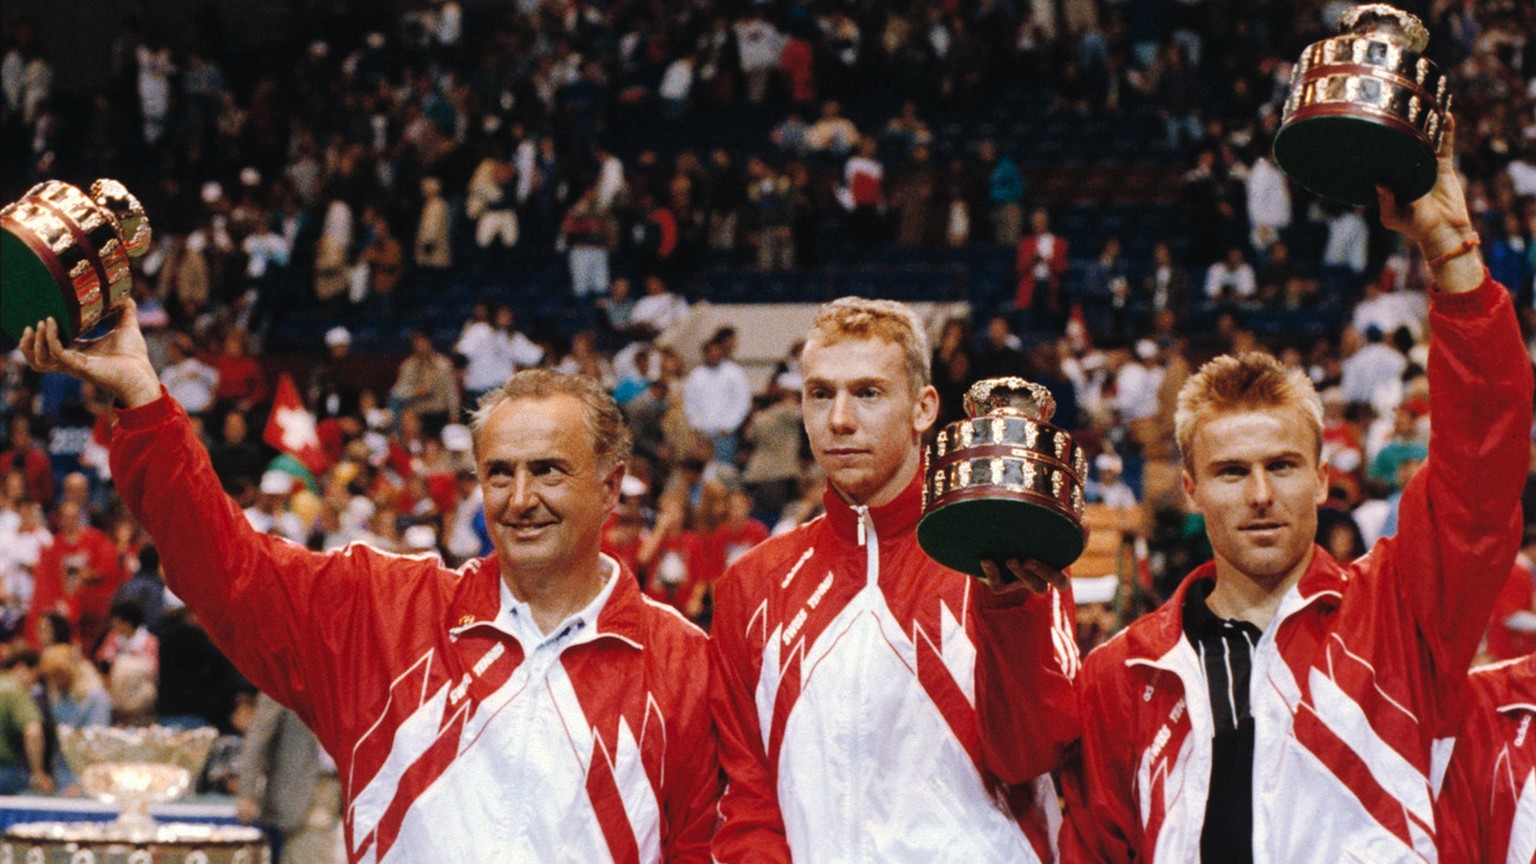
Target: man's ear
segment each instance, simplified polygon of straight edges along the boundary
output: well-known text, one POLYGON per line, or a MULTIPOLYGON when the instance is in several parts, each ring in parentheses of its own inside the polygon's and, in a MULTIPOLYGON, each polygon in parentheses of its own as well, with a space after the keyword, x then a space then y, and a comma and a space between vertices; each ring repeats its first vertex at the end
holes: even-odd
POLYGON ((1186 469, 1181 471, 1180 476, 1181 487, 1185 495, 1186 501, 1191 510, 1198 511, 1198 507, 1196 504, 1194 494, 1196 486, 1196 481, 1190 470, 1186 469))
POLYGON ((925 385, 919 392, 913 408, 913 428, 921 437, 933 426, 937 419, 940 400, 936 388, 931 385, 925 385))

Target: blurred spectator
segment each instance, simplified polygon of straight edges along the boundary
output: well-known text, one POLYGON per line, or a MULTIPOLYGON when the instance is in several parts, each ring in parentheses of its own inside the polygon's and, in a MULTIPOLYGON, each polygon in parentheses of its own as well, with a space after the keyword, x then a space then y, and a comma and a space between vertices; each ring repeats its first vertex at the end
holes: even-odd
POLYGON ((159 638, 158 685, 155 707, 158 722, 163 725, 186 729, 208 725, 226 728, 237 690, 243 683, 238 674, 213 644, 196 618, 184 606, 176 605, 167 611, 159 638))
POLYGON ((269 387, 263 367, 251 354, 251 335, 244 330, 236 327, 226 331, 221 343, 221 353, 207 357, 205 361, 216 369, 218 380, 216 403, 219 408, 226 410, 233 408, 247 413, 268 398, 269 387))
POLYGON ((57 516, 58 526, 52 544, 41 553, 37 568, 32 610, 34 633, 36 619, 45 612, 56 611, 65 615, 78 634, 79 645, 93 651, 107 632, 111 599, 128 576, 121 571, 115 546, 106 534, 86 523, 80 506, 72 501, 59 505, 57 516))
POLYGON ((516 170, 511 162, 496 155, 489 155, 480 162, 470 180, 465 202, 465 215, 475 223, 475 243, 482 249, 489 249, 495 242, 505 249, 517 245, 519 238, 519 224, 514 206, 516 186, 516 170))
POLYGON ((1327 237, 1321 260, 1324 267, 1340 267, 1357 276, 1365 272, 1367 261, 1369 229, 1364 219, 1352 209, 1330 204, 1331 213, 1326 217, 1327 237))
POLYGON ((882 240, 884 214, 886 205, 885 172, 884 166, 876 156, 876 142, 871 138, 861 138, 858 144, 857 154, 844 163, 842 184, 837 191, 838 202, 849 212, 847 236, 850 243, 857 246, 872 247, 882 240))
MULTIPOLYGON (((71 643, 47 645, 40 653, 38 675, 52 721, 58 726, 68 726, 77 730, 112 725, 112 704, 101 677, 92 663, 71 643)), ((67 795, 79 794, 78 780, 62 754, 55 753, 52 762, 52 775, 56 789, 67 795)))
POLYGON ((744 370, 730 358, 730 344, 733 336, 718 331, 703 347, 703 361, 688 376, 683 386, 684 404, 688 421, 692 428, 707 435, 712 442, 714 460, 725 465, 736 465, 737 435, 751 408, 751 389, 744 370))
POLYGON ((835 100, 829 100, 823 103, 820 117, 805 134, 805 147, 810 151, 835 157, 842 157, 851 152, 861 139, 858 128, 848 119, 841 114, 841 104, 835 100))
POLYGON ((132 603, 140 610, 145 628, 151 633, 157 632, 164 616, 166 588, 162 576, 158 551, 152 544, 147 543, 138 550, 136 570, 113 597, 113 609, 122 603, 132 603))
POLYGON ((669 291, 666 280, 655 274, 646 276, 644 281, 645 295, 636 302, 632 315, 632 320, 637 328, 643 327, 647 333, 654 335, 662 333, 685 317, 688 310, 688 303, 683 297, 669 291))
POLYGON ((1222 304, 1244 303, 1253 300, 1257 293, 1257 278, 1251 265, 1246 261, 1242 249, 1234 247, 1228 250, 1222 260, 1211 265, 1207 271, 1204 288, 1207 298, 1222 304))
POLYGON ((244 509, 244 515, 251 526, 258 532, 284 537, 296 543, 305 543, 309 534, 309 529, 298 516, 286 507, 294 486, 295 481, 292 475, 273 469, 265 472, 261 477, 256 496, 255 503, 244 509))
POLYGON ((17 415, 11 420, 10 430, 9 449, 0 454, 0 474, 9 474, 14 471, 19 471, 25 480, 25 494, 27 498, 46 506, 53 504, 55 484, 52 466, 47 454, 37 443, 32 434, 32 421, 25 415, 17 415))
POLYGON ((1364 332, 1364 343, 1347 355, 1343 362, 1343 374, 1340 385, 1343 397, 1347 402, 1380 405, 1384 389, 1400 381, 1408 361, 1387 341, 1381 329, 1371 324, 1364 332))
POLYGON ((194 353, 191 339, 179 333, 167 346, 168 365, 161 371, 161 379, 169 394, 179 402, 189 415, 202 415, 214 406, 219 384, 219 374, 217 370, 200 360, 194 353))
POLYGON ((421 415, 424 425, 430 430, 438 430, 459 412, 458 386, 455 380, 451 360, 435 350, 430 335, 418 329, 410 335, 411 352, 402 363, 389 395, 390 407, 397 417, 408 407, 421 415))
POLYGON ((1015 259, 1015 272, 1018 280, 1013 306, 1030 314, 1031 326, 1051 330, 1060 313, 1061 279, 1067 268, 1069 253, 1068 241, 1051 231, 1048 212, 1043 208, 1037 208, 1030 215, 1030 234, 1019 242, 1015 259))
POLYGON ((566 215, 561 226, 561 238, 567 250, 572 290, 579 297, 606 294, 609 289, 609 253, 615 241, 616 225, 611 215, 598 205, 598 191, 594 188, 584 193, 566 215))
POLYGON ((448 205, 442 194, 442 184, 438 178, 430 176, 422 179, 420 186, 423 200, 417 224, 413 258, 418 268, 428 273, 437 274, 437 281, 441 281, 441 275, 452 266, 451 217, 448 205))
POLYGON ((1192 300, 1188 271, 1174 262, 1170 245, 1165 241, 1159 241, 1153 247, 1153 257, 1151 267, 1143 283, 1144 296, 1149 303, 1154 317, 1169 313, 1176 327, 1180 326, 1188 319, 1192 300))
POLYGON ((540 365, 544 357, 544 350, 515 328, 515 314, 511 307, 504 304, 496 305, 493 319, 488 314, 489 304, 482 300, 476 304, 474 317, 466 323, 454 350, 465 357, 468 362, 464 372, 464 384, 468 405, 478 405, 481 396, 505 383, 516 370, 540 365))
POLYGON ((1286 177, 1269 156, 1266 148, 1254 161, 1246 177, 1246 195, 1252 248, 1262 256, 1279 240, 1282 231, 1292 223, 1292 204, 1286 177))
POLYGON ((979 146, 978 157, 982 169, 986 171, 987 199, 989 205, 993 242, 998 245, 1016 248, 1023 233, 1022 202, 1025 190, 1025 183, 1017 164, 1011 156, 998 154, 994 143, 990 140, 983 140, 979 146))
POLYGON ((1536 531, 1527 525, 1514 566, 1496 601, 1487 636, 1487 649, 1493 660, 1511 660, 1536 651, 1536 531))
POLYGON ((11 653, 0 666, 0 794, 17 795, 29 790, 43 795, 54 791, 54 781, 46 768, 43 717, 30 691, 36 683, 38 658, 37 653, 28 649, 11 653))
POLYGON ((939 414, 935 426, 941 429, 949 423, 967 417, 963 404, 964 395, 976 379, 975 360, 969 321, 963 318, 950 318, 943 326, 931 362, 932 380, 940 398, 939 414))
POLYGON ((781 387, 771 403, 750 416, 743 430, 742 440, 751 448, 742 475, 742 480, 751 496, 753 512, 772 514, 774 520, 797 495, 802 471, 800 458, 803 426, 801 417, 799 388, 781 387))
POLYGON ((341 819, 341 795, 335 765, 297 714, 263 693, 257 695, 254 714, 242 741, 237 762, 236 811, 239 821, 279 832, 280 864, 336 864, 344 859, 341 819))

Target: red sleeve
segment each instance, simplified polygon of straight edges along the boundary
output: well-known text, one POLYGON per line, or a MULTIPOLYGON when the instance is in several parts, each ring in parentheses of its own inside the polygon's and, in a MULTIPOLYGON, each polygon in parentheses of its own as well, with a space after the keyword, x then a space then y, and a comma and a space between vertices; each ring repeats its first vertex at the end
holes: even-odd
POLYGON ((717 739, 710 713, 709 698, 714 689, 711 678, 708 646, 701 637, 683 665, 687 671, 687 692, 682 701, 679 723, 670 732, 682 746, 670 746, 665 789, 662 802, 663 840, 662 859, 670 864, 711 864, 711 840, 717 820, 717 805, 721 786, 717 739))
POLYGON ((1529 464, 1533 382, 1531 363, 1521 339, 1509 292, 1487 276, 1473 293, 1433 295, 1430 318, 1432 338, 1429 366, 1431 425, 1429 459, 1403 492, 1396 542, 1396 587, 1406 599, 1434 665, 1432 704, 1453 705, 1490 616, 1494 601, 1508 576, 1520 541, 1522 520, 1520 497, 1529 464))
POLYGON ((1059 839, 1061 864, 1102 864, 1137 860, 1141 837, 1133 773, 1137 764, 1130 736, 1124 734, 1125 718, 1119 715, 1126 700, 1115 700, 1111 688, 1126 683, 1119 656, 1100 652, 1089 655, 1079 682, 1078 695, 1084 734, 1078 746, 1072 748, 1061 776, 1064 794, 1065 821, 1059 839))
POLYGON ((990 772, 1005 783, 1015 785, 1051 771, 1060 765, 1068 747, 1080 735, 1074 681, 1079 665, 1075 636, 1075 620, 1070 589, 1037 595, 1023 589, 999 595, 978 581, 971 589, 979 596, 970 611, 978 649, 975 688, 983 763, 990 772))
POLYGON ((720 738, 720 761, 728 781, 719 806, 721 820, 712 846, 715 859, 724 864, 787 864, 791 860, 781 813, 777 800, 775 776, 765 751, 753 691, 759 673, 763 647, 759 633, 749 631, 755 607, 748 607, 749 594, 745 592, 746 573, 734 567, 717 584, 711 644, 714 684, 710 704, 720 738))
POLYGON ((296 711, 329 747, 340 743, 362 707, 347 700, 347 694, 377 692, 375 678, 390 665, 378 659, 404 650, 398 625, 381 612, 391 595, 401 604, 413 602, 409 586, 414 577, 401 565, 385 579, 370 579, 378 554, 357 546, 326 555, 253 530, 236 503, 224 493, 181 405, 165 395, 148 405, 121 411, 111 450, 111 468, 124 502, 154 539, 162 557, 167 585, 199 616, 213 641, 252 683, 296 711))
POLYGON ((1494 740, 1498 733, 1494 707, 1484 699, 1478 688, 1472 686, 1473 700, 1453 748, 1441 790, 1435 801, 1436 843, 1441 862, 1493 861, 1487 845, 1493 793, 1494 748, 1503 743, 1494 740))

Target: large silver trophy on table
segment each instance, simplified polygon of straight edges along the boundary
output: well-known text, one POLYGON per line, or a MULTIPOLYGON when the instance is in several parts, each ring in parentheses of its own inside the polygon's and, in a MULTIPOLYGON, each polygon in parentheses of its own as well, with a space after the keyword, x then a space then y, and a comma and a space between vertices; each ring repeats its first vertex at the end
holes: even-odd
POLYGON ((983 579, 982 560, 1033 559, 1064 569, 1082 554, 1086 541, 1082 523, 1086 455, 1068 433, 1050 423, 1056 405, 1047 387, 1021 378, 1007 377, 979 380, 963 399, 968 418, 948 424, 937 436, 929 452, 924 480, 924 513, 918 525, 918 542, 931 558, 948 567, 983 579))
POLYGON ((178 799, 191 789, 203 767, 218 732, 210 727, 188 730, 159 727, 130 728, 110 727, 80 729, 64 726, 59 729, 61 753, 90 797, 121 807, 121 816, 113 822, 45 822, 18 824, 6 830, 0 842, 0 864, 270 864, 270 851, 260 830, 244 826, 157 822, 149 813, 149 806, 178 799))
POLYGON ((1412 201, 1432 189, 1437 175, 1436 154, 1443 136, 1451 101, 1447 77, 1424 54, 1429 34, 1417 17, 1382 2, 1353 6, 1340 16, 1341 35, 1316 42, 1303 51, 1293 71, 1291 87, 1273 148, 1276 163, 1293 179, 1311 192, 1345 203, 1368 206, 1377 203, 1376 184, 1388 185, 1402 202, 1412 201))

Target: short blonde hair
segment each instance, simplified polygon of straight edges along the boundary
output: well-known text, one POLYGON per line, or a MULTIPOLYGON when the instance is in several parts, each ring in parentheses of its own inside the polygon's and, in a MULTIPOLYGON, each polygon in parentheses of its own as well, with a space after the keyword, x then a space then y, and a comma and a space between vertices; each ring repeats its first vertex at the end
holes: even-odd
POLYGON ((848 296, 831 301, 820 308, 807 335, 807 341, 814 340, 827 345, 850 339, 877 339, 894 344, 902 350, 911 392, 914 396, 931 382, 931 357, 926 331, 914 312, 905 304, 896 301, 848 296))
POLYGON ((1307 420, 1315 434, 1316 454, 1320 456, 1323 421, 1322 402, 1314 386, 1302 370, 1286 367, 1272 355, 1260 352, 1248 352, 1238 355, 1222 355, 1203 365, 1183 386, 1179 392, 1175 417, 1175 433, 1185 469, 1193 472, 1193 441, 1199 426, 1214 416, 1230 412, 1274 408, 1294 408, 1307 420))
POLYGON ((561 373, 551 369, 535 368, 517 372, 501 387, 485 394, 472 415, 469 423, 474 450, 477 454, 482 432, 490 414, 503 402, 518 399, 545 399, 560 395, 572 396, 582 404, 584 422, 600 466, 605 473, 621 462, 629 462, 632 450, 632 435, 617 404, 609 393, 596 381, 586 375, 561 373))

